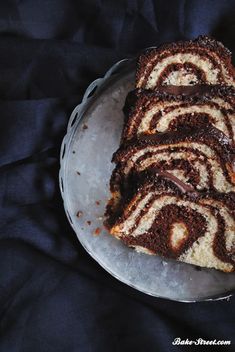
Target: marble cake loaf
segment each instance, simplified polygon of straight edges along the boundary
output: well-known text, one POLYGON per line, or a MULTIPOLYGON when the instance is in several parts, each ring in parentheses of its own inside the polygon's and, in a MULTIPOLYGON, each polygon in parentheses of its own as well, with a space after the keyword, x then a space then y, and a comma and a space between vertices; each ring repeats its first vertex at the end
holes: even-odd
POLYGON ((184 128, 186 126, 202 126, 209 123, 225 134, 233 143, 235 139, 235 88, 227 86, 216 86, 171 87, 171 85, 161 89, 160 86, 156 91, 137 89, 129 93, 126 100, 124 111, 126 116, 122 136, 122 140, 130 139, 140 134, 151 134, 184 128))
POLYGON ((231 53, 220 43, 208 37, 200 37, 195 40, 168 44, 156 49, 151 49, 142 54, 138 60, 136 78, 136 89, 128 94, 124 108, 125 120, 119 149, 114 153, 112 161, 116 164, 111 176, 110 183, 111 197, 107 205, 104 224, 110 233, 127 245, 147 254, 155 254, 187 263, 209 268, 213 268, 227 272, 235 271, 235 72, 231 62, 231 53))
POLYGON ((194 40, 182 41, 163 45, 157 48, 150 49, 144 52, 139 58, 137 66, 136 79, 136 88, 142 88, 153 89, 162 85, 175 85, 179 86, 186 85, 205 84, 235 85, 235 75, 234 68, 231 63, 231 54, 229 50, 223 46, 223 44, 213 39, 206 36, 201 36, 194 40))
POLYGON ((211 126, 204 126, 204 128, 182 129, 178 132, 171 132, 148 135, 141 135, 134 139, 122 144, 118 150, 114 153, 112 161, 117 164, 112 174, 110 182, 110 190, 114 198, 119 198, 128 191, 129 186, 135 182, 135 180, 149 172, 163 175, 167 178, 178 181, 186 191, 194 191, 192 190, 204 191, 211 190, 226 193, 235 192, 235 172, 233 166, 235 151, 229 140, 223 133, 211 126))
POLYGON ((235 238, 234 234, 235 224, 235 200, 233 196, 216 192, 200 193, 185 193, 174 183, 161 177, 146 177, 144 183, 137 187, 131 198, 123 197, 119 210, 113 213, 108 206, 106 225, 110 233, 122 241, 127 245, 134 248, 138 251, 144 252, 150 254, 157 254, 164 257, 174 259, 199 266, 218 269, 227 272, 232 272, 235 268, 235 238))

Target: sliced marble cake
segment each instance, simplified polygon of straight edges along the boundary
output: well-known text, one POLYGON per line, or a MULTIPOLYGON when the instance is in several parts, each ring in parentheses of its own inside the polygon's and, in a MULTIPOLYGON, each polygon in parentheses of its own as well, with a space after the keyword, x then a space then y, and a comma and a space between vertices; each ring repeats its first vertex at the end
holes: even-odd
POLYGON ((142 135, 123 144, 120 147, 114 154, 112 160, 116 165, 111 177, 110 188, 113 195, 119 196, 118 193, 125 193, 130 185, 138 178, 138 174, 144 171, 150 171, 156 174, 163 174, 168 178, 173 179, 177 178, 184 186, 188 191, 197 190, 201 191, 210 190, 226 193, 235 192, 235 171, 233 165, 235 154, 235 150, 226 136, 218 130, 211 126, 207 126, 203 129, 199 128, 191 129, 183 129, 179 132, 171 132, 148 135, 142 135))
POLYGON ((193 41, 180 42, 164 45, 156 49, 151 49, 142 54, 138 61, 136 77, 136 89, 128 95, 124 109, 125 118, 120 147, 111 160, 116 163, 110 182, 111 198, 107 205, 104 223, 110 233, 138 251, 161 256, 204 267, 213 268, 228 272, 235 271, 235 152, 234 146, 235 126, 235 72, 231 62, 231 53, 220 43, 208 37, 200 37, 193 41))
POLYGON ((231 52, 219 42, 207 36, 201 36, 194 40, 182 41, 163 45, 157 48, 153 48, 146 51, 140 55, 137 66, 136 79, 136 88, 142 88, 153 89, 162 85, 175 85, 179 86, 186 85, 211 84, 214 85, 218 84, 223 85, 235 85, 235 73, 234 68, 231 62, 231 52))
POLYGON ((139 134, 151 134, 173 130, 177 130, 186 126, 199 127, 209 123, 225 134, 231 141, 235 142, 235 88, 227 86, 207 86, 177 87, 168 86, 160 88, 156 91, 137 89, 129 93, 127 97, 124 109, 126 117, 122 136, 122 140, 130 139, 139 134))
POLYGON ((114 212, 112 207, 107 206, 106 219, 105 224, 111 234, 120 239, 127 245, 134 248, 138 251, 144 252, 150 254, 157 254, 164 257, 199 266, 218 269, 227 272, 232 272, 235 268, 235 201, 233 196, 215 192, 204 193, 200 192, 193 193, 183 192, 177 184, 163 178, 154 176, 155 177, 145 178, 145 181, 138 186, 134 185, 135 189, 131 197, 124 196, 119 204, 119 209, 114 212))

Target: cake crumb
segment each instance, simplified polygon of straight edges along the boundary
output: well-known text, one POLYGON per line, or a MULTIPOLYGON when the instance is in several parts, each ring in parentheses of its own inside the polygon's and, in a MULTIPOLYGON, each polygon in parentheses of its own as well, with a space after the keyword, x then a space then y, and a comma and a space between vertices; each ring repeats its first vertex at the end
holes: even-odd
POLYGON ((88 127, 85 123, 82 128, 83 128, 83 130, 89 129, 88 128, 88 127))
POLYGON ((78 173, 76 174, 80 176, 81 174, 79 171, 75 172, 78 173))
POLYGON ((95 203, 97 204, 95 205, 100 205, 100 201, 97 200, 95 203))
POLYGON ((73 149, 72 153, 75 154, 75 151, 73 149))
POLYGON ((82 211, 78 211, 76 215, 79 219, 83 214, 83 212, 82 211))
POLYGON ((94 231, 93 234, 94 236, 98 236, 100 234, 101 230, 98 226, 94 231))
POLYGON ((195 266, 195 270, 200 271, 202 270, 201 267, 197 266, 195 266))
POLYGON ((89 225, 91 225, 91 221, 88 220, 87 223, 89 225))

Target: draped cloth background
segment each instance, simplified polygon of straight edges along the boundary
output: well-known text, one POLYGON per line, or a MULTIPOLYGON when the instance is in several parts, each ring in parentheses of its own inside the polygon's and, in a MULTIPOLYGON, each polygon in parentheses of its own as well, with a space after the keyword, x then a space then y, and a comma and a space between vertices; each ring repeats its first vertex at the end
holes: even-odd
POLYGON ((168 41, 193 38, 201 34, 213 34, 234 52, 235 46, 235 1, 206 0, 174 1, 159 0, 113 1, 90 0, 70 1, 65 0, 29 1, 1 1, 0 9, 0 257, 0 352, 44 352, 77 351, 81 352, 132 351, 170 351, 182 349, 173 346, 172 342, 175 337, 194 339, 200 337, 207 340, 220 339, 235 341, 235 297, 227 301, 190 304, 177 303, 149 297, 121 284, 99 267, 82 248, 65 217, 58 186, 59 152, 61 143, 71 111, 81 100, 83 92, 91 81, 103 75, 110 66, 120 59, 131 56, 143 48, 168 41))

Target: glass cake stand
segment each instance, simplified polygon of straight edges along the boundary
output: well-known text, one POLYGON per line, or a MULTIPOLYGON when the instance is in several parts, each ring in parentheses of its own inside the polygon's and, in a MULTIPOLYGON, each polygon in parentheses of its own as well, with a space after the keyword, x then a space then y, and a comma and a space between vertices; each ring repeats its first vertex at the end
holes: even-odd
POLYGON ((91 83, 85 93, 81 104, 76 107, 71 115, 61 149, 61 166, 59 176, 60 187, 65 209, 68 219, 80 242, 86 250, 103 268, 120 281, 140 291, 153 296, 184 302, 193 302, 205 300, 228 299, 235 288, 235 273, 228 274, 211 269, 201 269, 195 266, 170 260, 166 260, 159 257, 138 253, 127 247, 121 242, 109 235, 103 226, 103 216, 109 195, 109 181, 113 166, 111 160, 113 152, 118 148, 123 122, 123 114, 122 110, 127 92, 134 88, 135 60, 122 60, 114 65, 104 76, 91 83))

